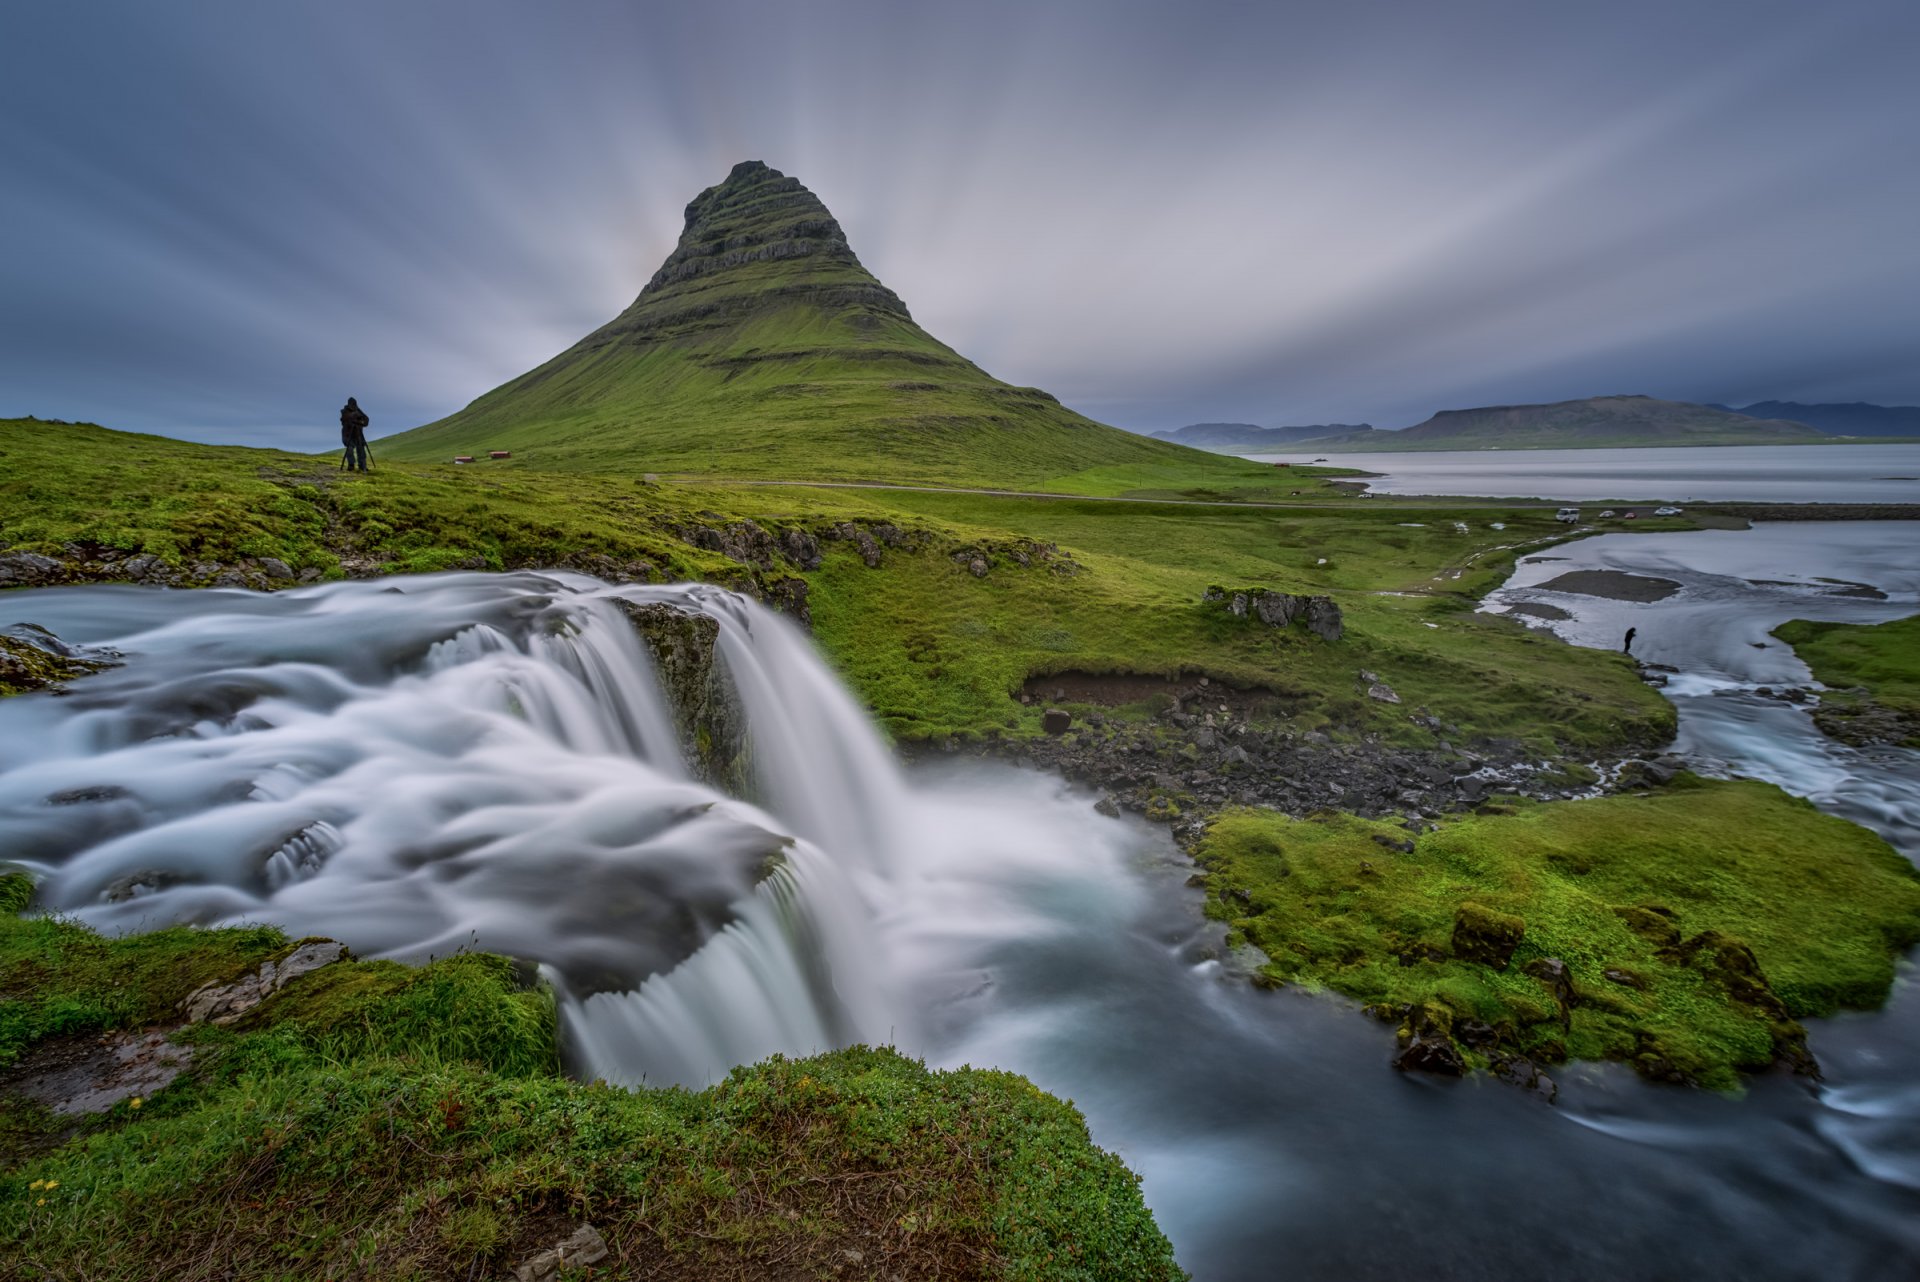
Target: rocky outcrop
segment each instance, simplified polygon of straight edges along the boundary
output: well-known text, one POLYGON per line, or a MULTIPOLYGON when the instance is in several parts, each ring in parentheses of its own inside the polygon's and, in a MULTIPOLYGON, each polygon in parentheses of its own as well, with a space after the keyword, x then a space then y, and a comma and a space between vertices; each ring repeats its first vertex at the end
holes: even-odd
POLYGON ((348 957, 345 946, 333 940, 313 940, 302 944, 282 959, 265 963, 253 973, 231 983, 203 985, 186 998, 181 1007, 189 1023, 209 1022, 218 1025, 230 1024, 294 979, 348 957))
POLYGON ((1062 577, 1069 577, 1082 573, 1083 567, 1068 553, 1063 552, 1055 543, 1023 538, 1010 540, 989 540, 962 546, 949 553, 950 559, 967 570, 976 578, 985 577, 995 565, 1024 570, 1042 568, 1062 577))
POLYGON ((311 566, 297 570, 279 557, 244 558, 232 564, 203 558, 175 564, 149 552, 127 553, 105 546, 67 543, 58 557, 25 550, 0 551, 0 587, 39 587, 92 582, 126 582, 150 586, 185 587, 241 587, 264 591, 318 581, 324 574, 320 568, 311 566))
POLYGON ((1449 1076, 1463 1076, 1467 1067, 1453 1038, 1453 1014, 1446 1006, 1438 1002, 1424 1002, 1408 1008, 1396 1036, 1399 1048, 1393 1061, 1394 1067, 1404 1071, 1416 1071, 1449 1076))
POLYGON ((1253 618, 1270 627, 1285 628, 1296 622, 1329 643, 1340 640, 1345 632, 1340 608, 1330 597, 1282 593, 1263 588, 1228 589, 1217 586, 1207 587, 1202 597, 1203 604, 1219 608, 1236 618, 1253 618))
POLYGON ((616 600, 650 653, 680 736, 683 758, 699 777, 733 795, 747 795, 751 781, 750 749, 746 715, 717 648, 719 625, 713 618, 664 603, 640 603, 616 600))
POLYGON ((0 632, 0 696, 50 689, 58 690, 68 681, 90 674, 111 665, 116 656, 111 652, 67 645, 47 629, 29 623, 20 623, 0 632))
POLYGON ((769 571, 789 552, 780 539, 750 518, 716 524, 688 523, 668 526, 674 534, 689 545, 713 552, 764 571, 769 571))

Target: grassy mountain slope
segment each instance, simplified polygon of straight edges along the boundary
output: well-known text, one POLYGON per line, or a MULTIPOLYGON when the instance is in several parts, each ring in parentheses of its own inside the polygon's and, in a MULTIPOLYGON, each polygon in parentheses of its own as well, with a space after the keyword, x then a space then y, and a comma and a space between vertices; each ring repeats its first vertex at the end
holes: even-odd
POLYGON ((424 461, 503 448, 541 467, 602 472, 697 472, 710 475, 1004 484, 1044 482, 1094 467, 1118 465, 1208 466, 1181 448, 1096 423, 1060 405, 1049 393, 999 382, 918 327, 899 298, 863 268, 827 208, 800 183, 758 162, 745 162, 689 204, 680 244, 628 309, 566 351, 445 419, 379 442, 384 456, 424 461))
POLYGON ((1831 439, 1804 424, 1775 420, 1760 420, 1715 407, 1624 394, 1538 405, 1512 405, 1441 411, 1419 425, 1397 431, 1345 435, 1301 443, 1301 447, 1343 451, 1583 448, 1817 443, 1831 439))

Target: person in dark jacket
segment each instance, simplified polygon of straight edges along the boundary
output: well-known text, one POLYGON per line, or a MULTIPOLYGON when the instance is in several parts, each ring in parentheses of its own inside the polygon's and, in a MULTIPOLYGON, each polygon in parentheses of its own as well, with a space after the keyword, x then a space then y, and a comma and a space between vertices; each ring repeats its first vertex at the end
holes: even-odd
POLYGON ((347 470, 368 471, 368 447, 364 431, 370 421, 367 415, 358 406, 355 398, 349 397, 340 414, 342 444, 346 450, 345 465, 347 470))
POLYGON ((1623 652, 1630 655, 1633 642, 1637 634, 1637 628, 1629 627, 1625 634, 1623 645, 1623 652))

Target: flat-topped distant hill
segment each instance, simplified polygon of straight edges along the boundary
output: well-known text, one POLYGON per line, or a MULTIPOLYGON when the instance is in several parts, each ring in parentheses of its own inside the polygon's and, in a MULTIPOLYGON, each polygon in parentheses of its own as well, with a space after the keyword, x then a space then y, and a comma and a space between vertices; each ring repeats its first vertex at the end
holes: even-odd
POLYGON ((1171 444, 1100 424, 1064 407, 1050 393, 997 380, 916 325, 903 301, 862 266, 833 215, 801 182, 753 160, 690 202, 680 243, 626 311, 550 360, 484 395, 449 417, 376 443, 377 454, 422 461, 503 449, 538 467, 805 479, 861 479, 997 485, 1034 484, 1096 468, 1165 466, 1208 469, 1234 466, 1171 444))
POLYGON ((1156 438, 1206 450, 1245 453, 1284 449, 1300 442, 1332 436, 1344 436, 1373 430, 1369 424, 1337 424, 1267 427, 1252 424, 1219 422, 1192 424, 1176 429, 1151 433, 1156 438))
POLYGON ((1509 405, 1442 411, 1416 426, 1396 431, 1367 431, 1300 442, 1296 447, 1345 452, 1381 451, 1801 444, 1829 441, 1830 437, 1801 422, 1756 419, 1720 408, 1635 395, 1616 395, 1536 405, 1509 405))
POLYGON ((1861 402, 1811 404, 1781 401, 1764 401, 1742 407, 1716 406, 1740 414, 1762 419, 1783 419, 1803 423, 1827 433, 1844 436, 1920 438, 1920 406, 1884 406, 1861 402))

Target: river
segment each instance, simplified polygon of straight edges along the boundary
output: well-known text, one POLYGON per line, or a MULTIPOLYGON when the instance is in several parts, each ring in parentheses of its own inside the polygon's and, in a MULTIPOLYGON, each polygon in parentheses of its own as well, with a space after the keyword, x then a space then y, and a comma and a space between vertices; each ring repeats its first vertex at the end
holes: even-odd
MULTIPOLYGON (((785 621, 711 587, 615 588, 576 575, 434 575, 273 593, 84 587, 6 594, 0 624, 29 620, 126 658, 63 696, 0 701, 0 844, 42 876, 45 900, 111 931, 175 921, 269 920, 403 958, 474 944, 537 959, 561 989, 568 1051, 579 1071, 630 1081, 703 1083, 740 1060, 858 1040, 890 1041, 935 1063, 1006 1066, 1080 1105, 1097 1139, 1142 1173, 1147 1201, 1197 1279, 1912 1277, 1920 1258, 1920 1004, 1904 984, 1885 1012, 1817 1023, 1811 1043, 1830 1073, 1825 1087, 1769 1076, 1736 1099, 1647 1085, 1615 1065, 1565 1071, 1557 1104, 1488 1080, 1436 1081, 1391 1071, 1392 1031, 1337 999, 1253 989, 1211 956, 1219 942, 1163 829, 1094 814, 1089 797, 1033 772, 954 766, 902 773, 849 695, 785 621), (618 594, 713 616, 755 740, 755 805, 714 793, 680 763, 647 660, 612 601, 618 594)), ((1682 749, 1710 767, 1769 777, 1916 850, 1920 762, 1913 753, 1856 754, 1817 737, 1803 712, 1751 696, 1752 685, 1805 680, 1789 650, 1751 645, 1783 617, 1876 619, 1920 609, 1920 552, 1899 526, 1862 524, 1584 539, 1524 565, 1489 607, 1550 600, 1573 616, 1555 626, 1577 643, 1609 644, 1632 618, 1650 657, 1675 665, 1682 749), (1538 585, 1564 569, 1634 569, 1680 580, 1682 591, 1650 607, 1544 593, 1538 585), (1821 577, 1873 584, 1887 600, 1834 596, 1821 577)))
POLYGON ((1504 450, 1249 455, 1257 461, 1324 464, 1369 472, 1368 490, 1384 494, 1451 495, 1572 501, 1729 501, 1787 503, 1920 504, 1920 443, 1896 444, 1504 450))

